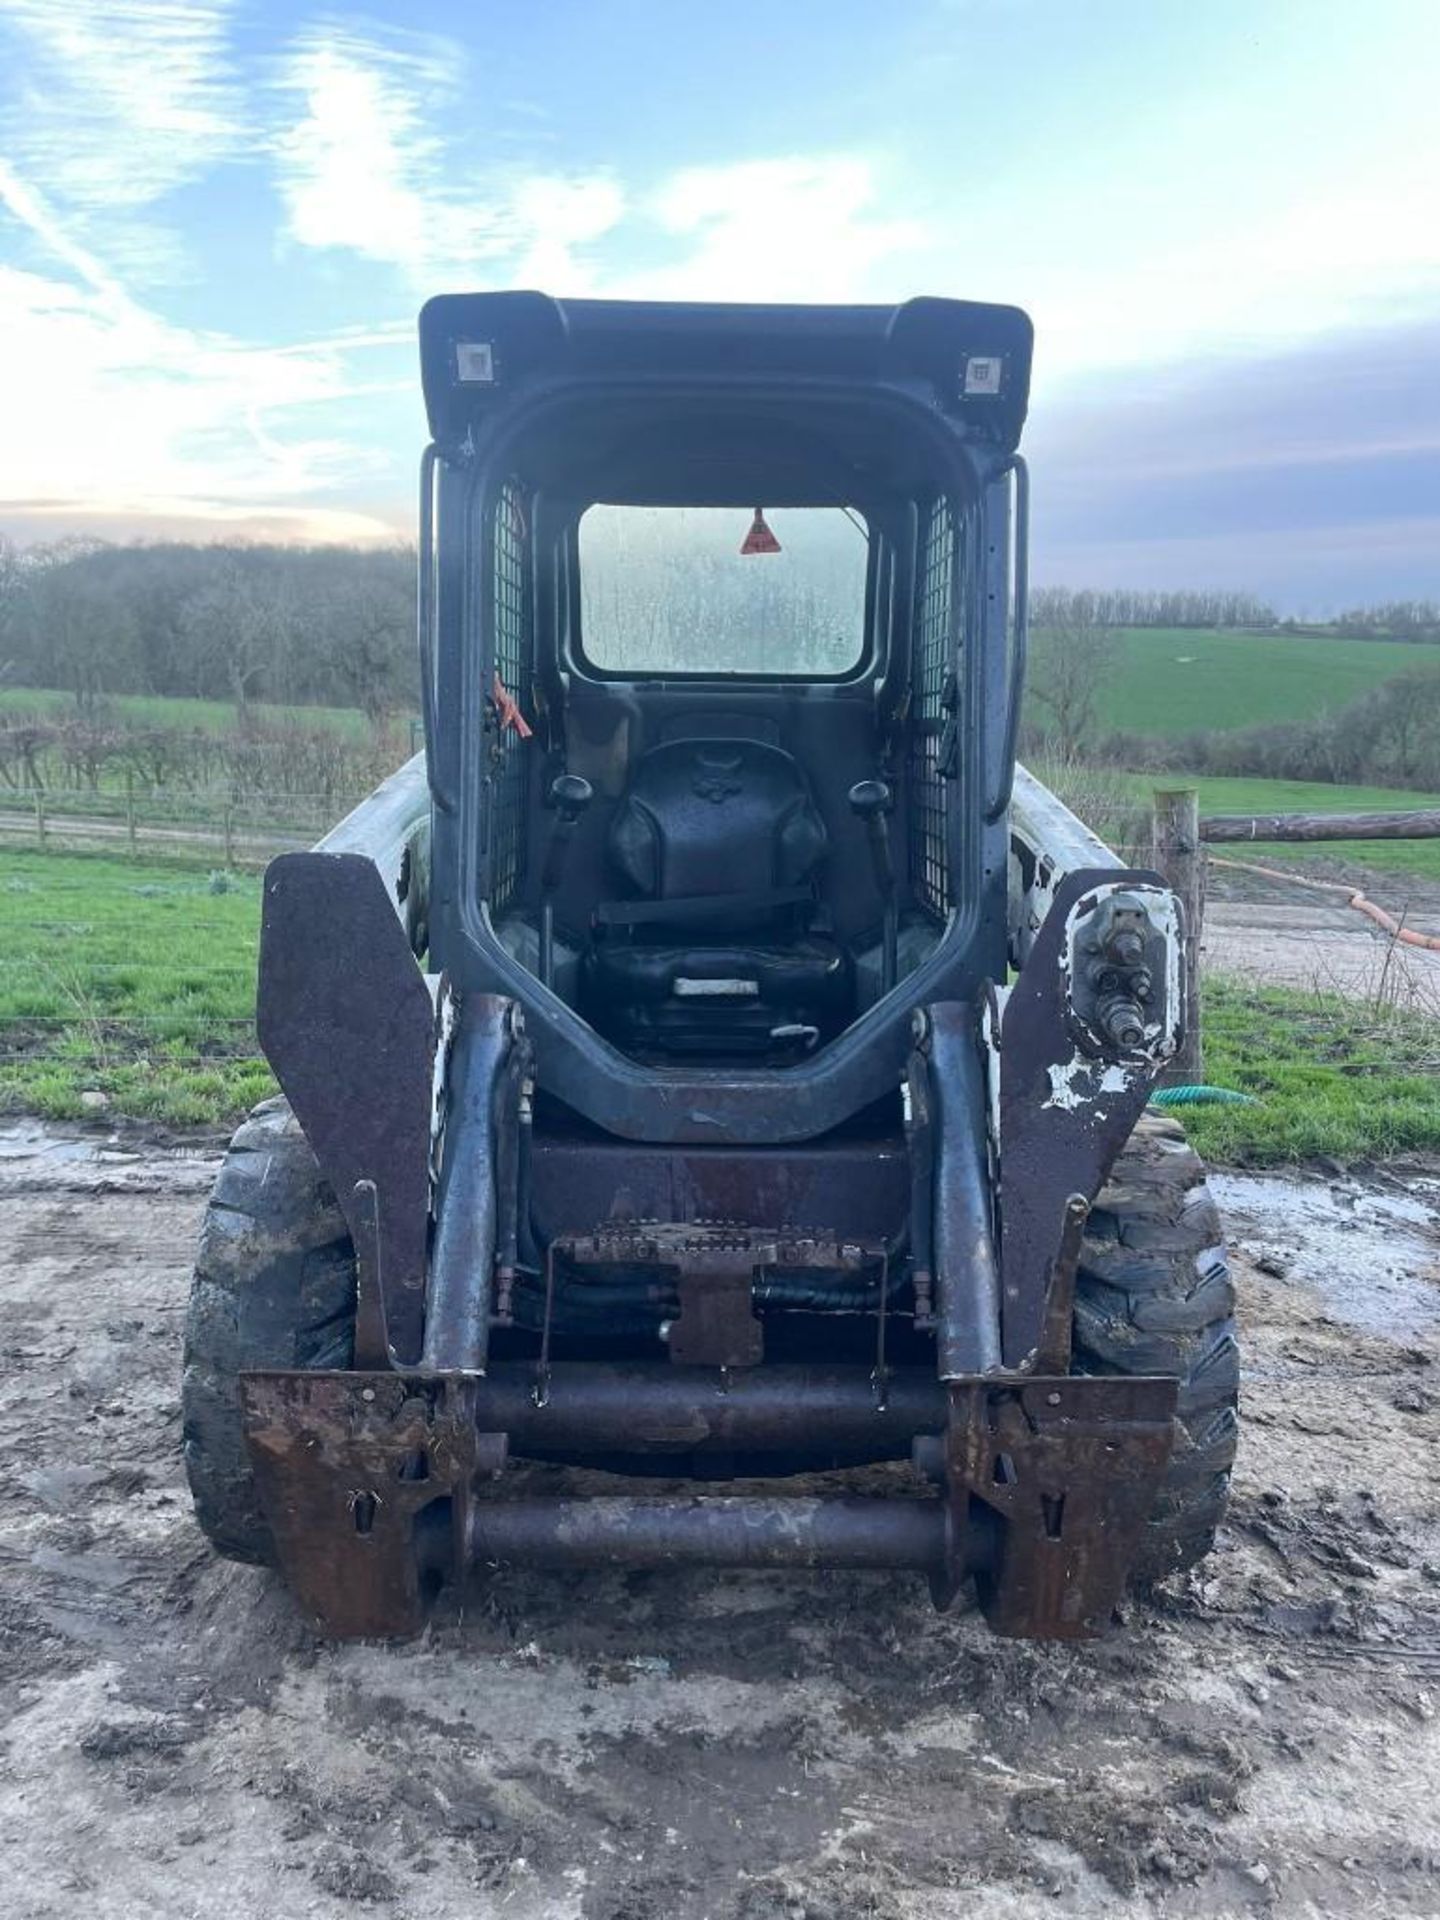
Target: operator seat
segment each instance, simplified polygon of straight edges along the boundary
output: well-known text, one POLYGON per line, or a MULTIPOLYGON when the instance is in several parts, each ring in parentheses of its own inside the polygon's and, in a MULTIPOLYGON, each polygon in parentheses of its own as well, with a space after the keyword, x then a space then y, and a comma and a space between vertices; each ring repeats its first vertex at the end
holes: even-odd
POLYGON ((797 1058, 837 1031, 849 1014, 852 990, 848 955, 820 929, 815 883, 827 850, 827 832, 799 765, 781 748, 758 740, 704 738, 667 741, 642 756, 610 825, 607 853, 621 896, 599 903, 586 971, 586 1012, 594 1026, 626 1051, 644 1055, 797 1058))

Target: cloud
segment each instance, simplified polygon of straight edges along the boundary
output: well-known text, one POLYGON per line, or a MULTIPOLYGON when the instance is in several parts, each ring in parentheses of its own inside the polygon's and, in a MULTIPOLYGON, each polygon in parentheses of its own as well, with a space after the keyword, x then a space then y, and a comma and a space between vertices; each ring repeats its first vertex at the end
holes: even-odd
POLYGON ((881 182, 876 164, 865 156, 841 154, 760 159, 681 169, 663 183, 645 209, 664 235, 681 243, 679 256, 664 266, 618 279, 617 287, 633 297, 818 301, 846 301, 873 295, 877 270, 925 244, 925 229, 914 219, 884 214, 881 182))
POLYGON ((0 52, 8 78, 0 114, 0 135, 10 163, 30 179, 44 180, 48 199, 91 238, 103 234, 109 258, 152 277, 174 277, 182 256, 176 237, 163 223, 144 216, 165 196, 245 148, 249 133, 243 95, 233 70, 228 41, 232 0, 5 0, 0 12, 0 52))
MULTIPOLYGON (((1037 324, 1037 379, 1053 391, 1106 368, 1180 364, 1219 352, 1246 359, 1273 347, 1304 344, 1339 331, 1407 323, 1440 312, 1440 151, 1429 106, 1409 116, 1397 100, 1393 120, 1371 131, 1371 149, 1356 153, 1344 130, 1295 142, 1306 166, 1279 170, 1273 156, 1256 154, 1253 177, 1232 182, 1226 172, 1247 149, 1229 127, 1229 152, 1209 166, 1170 151, 1152 178, 1090 193, 1060 177, 1053 195, 1018 230, 1024 247, 990 215, 954 245, 955 257, 987 259, 1004 296, 1028 307, 1037 324)), ((1209 128, 1218 143, 1228 130, 1209 128)))
POLYGON ((337 28, 307 38, 283 63, 277 88, 298 103, 298 115, 273 136, 273 150, 289 237, 303 247, 341 249, 418 270, 437 241, 433 222, 427 218, 427 185, 438 167, 439 143, 423 131, 427 103, 446 83, 439 55, 383 47, 337 28))
POLYGON ((149 498, 142 503, 99 505, 67 499, 0 501, 0 535, 22 544, 77 536, 112 541, 180 541, 235 540, 247 542, 355 545, 396 545, 404 538, 394 521, 382 514, 321 506, 246 508, 202 498, 149 498))
POLYGON ((1215 357, 1200 366, 1101 375, 1036 407, 1026 439, 1034 470, 1036 575, 1049 581, 1215 584, 1254 588, 1290 607, 1312 610, 1402 593, 1440 595, 1440 336, 1432 325, 1361 329, 1242 360, 1215 357))
POLYGON ((352 15, 241 9, 240 0, 0 0, 0 344, 0 502, 46 526, 84 512, 108 522, 320 528, 364 538, 389 524, 365 503, 397 494, 408 523, 409 457, 421 426, 408 310, 446 286, 531 284, 566 295, 816 301, 897 298, 917 289, 1020 301, 1037 318, 1039 395, 1034 418, 1038 565, 1050 578, 1222 578, 1269 589, 1291 567, 1296 589, 1358 597, 1393 582, 1433 592, 1440 481, 1440 369, 1424 320, 1440 310, 1440 161, 1429 97, 1433 60, 1396 61, 1383 33, 1361 35, 1342 57, 1296 29, 1314 55, 1283 77, 1266 59, 1127 97, 1123 114, 1087 101, 1070 121, 1040 114, 997 147, 977 116, 973 150, 922 101, 911 125, 877 124, 861 92, 837 146, 734 154, 715 120, 621 176, 599 162, 573 118, 518 98, 504 30, 462 29, 473 46, 352 15), (253 261, 269 233, 288 262, 273 287, 187 287, 183 308, 157 290, 186 266, 179 223, 223 208, 225 258, 253 261), (267 297, 304 313, 320 298, 347 323, 320 341, 236 337, 267 297), (1355 98, 1383 101, 1383 112, 1355 114, 1355 98))
POLYGON ((1396 520, 1289 530, 1196 527, 1190 534, 1158 536, 1120 523, 1097 523, 1084 538, 1036 539, 1035 577, 1039 584, 1242 590, 1260 594, 1283 615, 1322 618, 1346 608, 1410 597, 1436 599, 1437 586, 1434 556, 1440 544, 1440 515, 1412 515, 1396 520))
POLYGON ((777 157, 679 169, 648 190, 626 190, 609 171, 582 168, 567 174, 504 166, 474 156, 463 133, 452 132, 466 67, 464 50, 449 40, 367 25, 363 31, 332 22, 299 36, 278 64, 273 87, 282 104, 269 139, 288 243, 319 252, 341 252, 397 268, 417 295, 465 285, 525 284, 569 295, 591 292, 661 298, 844 299, 858 297, 881 268, 924 240, 919 222, 884 213, 881 171, 870 157, 846 154, 777 157), (629 272, 617 262, 637 246, 663 264, 629 272))
POLYGON ((69 277, 0 264, 0 495, 16 515, 177 513, 188 500, 192 511, 220 520, 237 512, 313 515, 313 501, 388 465, 382 452, 334 438, 280 434, 271 423, 278 417, 350 398, 363 386, 354 373, 354 354, 391 344, 386 331, 282 348, 248 344, 223 333, 174 325, 145 305, 66 231, 64 223, 33 186, 0 168, 0 206, 69 277))
POLYGON ((510 278, 546 280, 572 289, 588 275, 583 251, 614 229, 625 206, 619 187, 606 173, 528 174, 468 163, 432 131, 455 101, 456 76, 464 71, 464 53, 452 43, 402 32, 355 31, 331 24, 300 37, 280 64, 275 87, 288 106, 270 139, 289 241, 308 249, 341 251, 394 266, 423 294, 447 285, 492 281, 502 265, 510 278))
POLYGON ((5 0, 3 20, 31 57, 28 85, 6 115, 6 140, 12 156, 24 170, 40 171, 53 198, 89 207, 135 207, 153 201, 237 148, 246 122, 226 47, 232 0, 5 0))
POLYGON ((93 293, 113 306, 128 305, 128 297, 113 274, 92 253, 73 238, 42 197, 0 159, 0 207, 47 251, 58 258, 93 293))

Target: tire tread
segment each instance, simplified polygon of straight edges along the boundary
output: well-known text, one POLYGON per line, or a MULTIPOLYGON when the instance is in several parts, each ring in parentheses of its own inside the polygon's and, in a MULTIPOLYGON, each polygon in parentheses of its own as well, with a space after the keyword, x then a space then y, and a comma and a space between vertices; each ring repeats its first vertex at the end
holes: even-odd
POLYGON ((353 1350, 355 1279, 353 1251, 343 1216, 303 1134, 284 1100, 269 1100, 254 1110, 237 1132, 222 1163, 203 1222, 186 1323, 181 1401, 184 1459, 199 1524, 218 1551, 230 1558, 265 1564, 274 1560, 273 1540, 259 1505, 243 1430, 238 1376, 247 1369, 348 1366, 353 1350))
POLYGON ((1220 1215, 1205 1183, 1205 1168, 1176 1120, 1151 1110, 1142 1116, 1091 1211, 1076 1279, 1074 1371, 1085 1373, 1176 1375, 1180 1381, 1174 1452, 1137 1561, 1133 1582, 1140 1586, 1194 1565, 1209 1552, 1225 1510, 1238 1433, 1239 1358, 1234 1319, 1234 1292, 1225 1257, 1220 1215))

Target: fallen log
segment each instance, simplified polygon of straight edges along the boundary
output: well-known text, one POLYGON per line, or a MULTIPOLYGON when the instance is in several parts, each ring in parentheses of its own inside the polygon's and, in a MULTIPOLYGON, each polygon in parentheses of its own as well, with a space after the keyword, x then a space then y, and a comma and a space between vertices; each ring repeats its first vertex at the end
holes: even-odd
POLYGON ((1291 813, 1264 815, 1214 815, 1200 818, 1199 837, 1206 843, 1326 841, 1440 837, 1440 809, 1416 809, 1400 811, 1307 814, 1291 813))

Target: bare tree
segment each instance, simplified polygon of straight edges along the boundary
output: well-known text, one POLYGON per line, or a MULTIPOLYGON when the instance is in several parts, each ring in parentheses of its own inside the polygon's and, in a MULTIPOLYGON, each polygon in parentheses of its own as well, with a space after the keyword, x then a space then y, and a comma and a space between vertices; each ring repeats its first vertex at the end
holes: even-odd
POLYGON ((269 565, 262 551, 227 550, 215 579, 185 600, 180 612, 180 627, 197 654, 208 661, 222 675, 242 725, 248 723, 250 704, 274 678, 280 662, 302 634, 291 581, 284 571, 269 565))
POLYGON ((414 603, 412 582, 384 557, 355 555, 353 564, 329 584, 322 606, 316 610, 316 624, 324 629, 320 651, 336 688, 361 708, 375 729, 380 730, 397 707, 415 698, 414 603))
POLYGON ((1241 591, 1213 589, 1157 590, 1045 587, 1036 589, 1031 600, 1031 616, 1037 627, 1062 626, 1069 624, 1127 627, 1189 628, 1271 628, 1277 623, 1274 609, 1255 595, 1241 591))
POLYGON ((26 787, 33 791, 44 789, 47 784, 44 767, 46 756, 56 742, 57 730, 51 725, 22 714, 0 722, 0 782, 13 789, 26 787))
POLYGON ((1053 752, 1064 762, 1076 762, 1091 745, 1098 702, 1118 663, 1120 640, 1112 627, 1073 621, 1037 629, 1032 642, 1029 675, 1029 696, 1046 718, 1039 726, 1053 752))
POLYGON ((19 555, 13 543, 0 534, 0 685, 15 677, 15 661, 13 649, 24 607, 25 583, 19 555))
POLYGON ((84 563, 98 550, 97 544, 77 537, 40 550, 24 569, 24 607, 20 617, 28 620, 40 638, 46 670, 39 684, 70 690, 82 718, 93 720, 104 697, 123 676, 133 634, 133 621, 128 608, 116 605, 99 577, 84 563))

